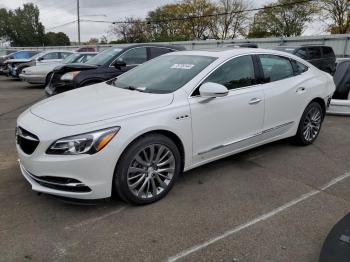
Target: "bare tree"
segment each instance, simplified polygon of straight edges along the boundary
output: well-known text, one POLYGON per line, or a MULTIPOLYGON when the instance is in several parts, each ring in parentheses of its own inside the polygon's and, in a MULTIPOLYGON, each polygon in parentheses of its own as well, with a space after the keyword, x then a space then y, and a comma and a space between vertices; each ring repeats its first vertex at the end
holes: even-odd
POLYGON ((251 2, 244 0, 220 0, 217 4, 215 14, 226 14, 222 15, 214 16, 210 24, 210 31, 213 38, 220 39, 231 39, 235 38, 239 35, 245 35, 249 24, 250 14, 245 11, 252 6, 251 2))
POLYGON ((350 1, 348 0, 322 0, 321 3, 321 10, 323 10, 323 17, 327 22, 327 20, 331 22, 328 26, 327 30, 332 33, 335 34, 341 34, 348 33, 350 30, 350 1))

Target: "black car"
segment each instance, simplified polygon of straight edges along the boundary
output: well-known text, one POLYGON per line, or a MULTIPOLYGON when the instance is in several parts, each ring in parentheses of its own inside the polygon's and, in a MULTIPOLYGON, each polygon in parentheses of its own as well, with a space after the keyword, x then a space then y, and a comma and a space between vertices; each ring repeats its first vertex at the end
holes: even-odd
POLYGON ((328 46, 320 45, 303 45, 299 46, 279 46, 273 49, 286 52, 291 53, 307 61, 315 66, 321 70, 333 75, 335 71, 336 67, 336 57, 332 48, 328 46))
POLYGON ((185 50, 183 46, 142 44, 136 45, 129 45, 113 47, 105 50, 100 53, 86 63, 82 64, 69 64, 56 67, 50 81, 45 90, 48 95, 53 95, 73 89, 109 80, 149 60, 161 55, 171 52, 185 50))

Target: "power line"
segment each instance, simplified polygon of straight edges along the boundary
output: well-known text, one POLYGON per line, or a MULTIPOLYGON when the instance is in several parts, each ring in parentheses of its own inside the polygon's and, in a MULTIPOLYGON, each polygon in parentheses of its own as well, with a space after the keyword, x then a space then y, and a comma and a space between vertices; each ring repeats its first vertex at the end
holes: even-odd
POLYGON ((78 20, 73 20, 75 21, 72 21, 59 25, 49 28, 46 29, 49 30, 50 30, 65 26, 76 23, 77 21, 78 20))

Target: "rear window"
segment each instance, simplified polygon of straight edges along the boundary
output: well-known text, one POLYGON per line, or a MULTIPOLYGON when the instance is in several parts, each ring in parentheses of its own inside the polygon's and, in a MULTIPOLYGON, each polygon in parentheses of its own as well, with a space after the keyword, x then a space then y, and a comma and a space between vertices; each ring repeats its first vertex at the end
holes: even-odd
POLYGON ((303 59, 307 59, 307 52, 305 48, 302 48, 298 49, 295 53, 295 55, 303 59))
POLYGON ((309 47, 308 49, 309 55, 309 59, 318 59, 322 57, 321 55, 321 51, 320 47, 309 47))
POLYGON ((322 47, 323 57, 327 58, 334 57, 335 57, 335 55, 332 48, 330 47, 322 47))

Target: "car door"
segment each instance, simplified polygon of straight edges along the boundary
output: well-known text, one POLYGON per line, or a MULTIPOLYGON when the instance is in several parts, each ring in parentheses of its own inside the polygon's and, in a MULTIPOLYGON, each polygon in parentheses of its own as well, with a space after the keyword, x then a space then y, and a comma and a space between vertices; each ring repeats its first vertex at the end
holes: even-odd
POLYGON ((58 52, 52 52, 48 53, 44 55, 40 58, 39 59, 39 63, 43 64, 57 62, 61 61, 60 57, 60 53, 58 52))
POLYGON ((308 78, 303 72, 307 71, 307 66, 283 56, 267 54, 258 55, 263 75, 264 82, 263 87, 265 95, 265 110, 263 132, 262 130, 264 140, 280 135, 286 132, 299 120, 300 114, 304 109, 307 102, 307 87, 304 85, 308 79, 308 78), (303 69, 300 69, 300 73, 296 73, 293 67, 292 62, 299 63, 303 69))
POLYGON ((224 63, 208 76, 201 84, 208 82, 212 82, 221 84, 227 87, 229 91, 228 95, 224 97, 219 97, 212 99, 205 99, 199 95, 199 87, 195 90, 189 100, 191 111, 193 139, 193 157, 194 162, 199 162, 214 158, 218 156, 231 153, 256 143, 263 125, 264 109, 264 94, 261 86, 256 84, 256 65, 252 56, 248 55, 238 57, 234 58, 224 63))

